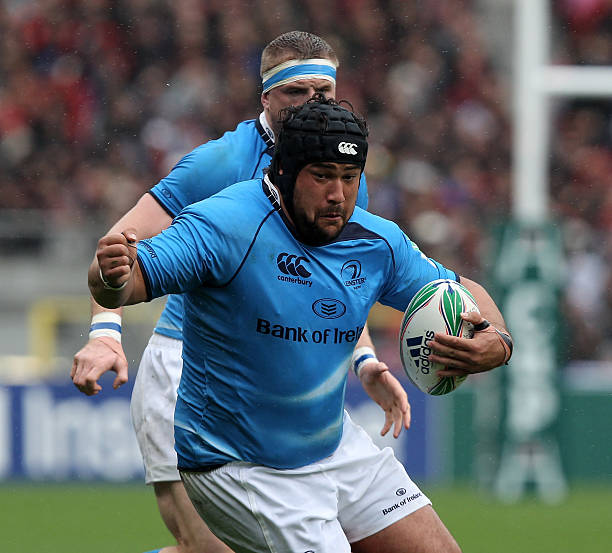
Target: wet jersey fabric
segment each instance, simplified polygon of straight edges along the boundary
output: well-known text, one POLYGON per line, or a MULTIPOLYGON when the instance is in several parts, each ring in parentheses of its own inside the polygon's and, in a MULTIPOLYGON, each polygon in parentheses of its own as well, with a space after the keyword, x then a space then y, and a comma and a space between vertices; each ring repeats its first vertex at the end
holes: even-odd
POLYGON ((296 468, 329 456, 341 439, 345 388, 350 357, 372 306, 377 301, 403 311, 415 293, 427 282, 441 278, 457 279, 457 275, 424 255, 396 225, 357 207, 342 233, 330 244, 316 247, 303 244, 280 209, 277 193, 267 180, 256 179, 231 186, 211 198, 187 207, 162 234, 139 243, 138 258, 150 298, 185 291, 183 369, 175 415, 175 444, 181 470, 201 470, 238 459, 277 468, 296 468))
MULTIPOLYGON (((263 127, 258 119, 241 122, 235 130, 227 132, 220 138, 201 145, 182 158, 168 175, 149 191, 150 193, 173 218, 185 207, 206 198, 235 183, 263 177, 263 171, 270 163, 274 144, 273 140, 263 127)), ((183 299, 179 294, 168 297, 165 307, 155 328, 155 332, 176 339, 182 339, 183 299)), ((367 185, 362 174, 357 204, 365 210, 368 204, 367 185)))

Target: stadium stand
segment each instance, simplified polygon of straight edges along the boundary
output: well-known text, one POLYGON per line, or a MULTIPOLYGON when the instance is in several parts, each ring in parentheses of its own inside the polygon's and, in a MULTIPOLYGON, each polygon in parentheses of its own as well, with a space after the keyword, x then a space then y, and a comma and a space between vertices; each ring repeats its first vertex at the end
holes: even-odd
MULTIPOLYGON (((294 27, 311 30, 329 39, 344 60, 339 98, 348 98, 370 121, 373 144, 368 169, 371 210, 398 221, 432 255, 478 279, 484 279, 483 253, 488 246, 488 228, 509 215, 511 184, 511 81, 509 53, 504 57, 490 40, 507 32, 483 27, 482 10, 493 10, 494 1, 458 0, 418 3, 388 0, 276 2, 206 1, 49 0, 0 3, 0 185, 0 249, 3 259, 28 266, 24 258, 50 264, 66 245, 90 253, 93 238, 170 169, 183 153, 260 111, 252 93, 259 86, 257 54, 269 38, 294 27)), ((612 229, 612 109, 610 101, 557 101, 550 173, 552 208, 563 228, 572 275, 567 281, 564 308, 576 339, 567 353, 568 359, 612 360, 612 245, 608 238, 612 229), (584 281, 591 284, 590 294, 576 293, 584 281)), ((568 64, 611 64, 612 58, 611 2, 564 0, 555 4, 554 62, 568 64)), ((65 259, 78 275, 64 280, 59 293, 84 292, 84 267, 76 254, 65 259)), ((35 280, 5 288, 3 300, 17 302, 17 288, 25 300, 32 297, 32 288, 53 293, 35 280)), ((15 343, 16 335, 9 333, 2 350, 15 343)), ((3 278, 15 280, 3 261, 3 278)))

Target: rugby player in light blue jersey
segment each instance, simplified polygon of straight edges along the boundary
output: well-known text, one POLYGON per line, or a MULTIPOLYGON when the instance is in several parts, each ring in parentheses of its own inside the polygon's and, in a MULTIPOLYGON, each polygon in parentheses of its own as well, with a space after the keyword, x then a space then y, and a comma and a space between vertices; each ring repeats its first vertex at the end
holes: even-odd
MULTIPOLYGON (((136 206, 115 224, 109 232, 135 228, 138 238, 146 238, 160 233, 184 207, 209 196, 236 182, 262 176, 264 168, 270 163, 279 110, 287 106, 301 104, 316 92, 334 97, 337 56, 326 41, 309 33, 293 31, 278 37, 267 45, 262 54, 261 69, 263 91, 261 99, 264 110, 257 119, 240 123, 234 131, 200 146, 184 157, 169 174, 139 200, 136 206)), ((181 371, 182 325, 183 300, 181 295, 171 295, 142 357, 132 395, 132 417, 144 463, 146 483, 153 484, 161 516, 179 544, 163 549, 163 553, 215 553, 228 550, 212 536, 191 505, 180 480, 174 447, 173 414, 181 371)), ((127 381, 127 364, 121 345, 121 318, 119 310, 108 311, 94 303, 90 340, 75 356, 72 369, 72 380, 80 390, 89 395, 98 393, 101 389, 97 379, 111 369, 117 372, 115 387, 127 381)), ((410 412, 406 394, 397 380, 375 356, 366 328, 354 353, 355 368, 366 391, 385 411, 384 434, 395 424, 394 436, 410 423, 410 412)), ((358 205, 365 209, 368 204, 364 178, 358 194, 358 205)), ((295 270, 289 259, 288 272, 295 270)))
MULTIPOLYGON (((503 333, 506 324, 492 299, 481 286, 426 257, 395 224, 356 207, 359 180, 365 164, 367 149, 366 121, 333 101, 317 95, 301 107, 287 108, 270 168, 264 178, 239 183, 182 211, 169 228, 156 237, 137 243, 132 229, 102 237, 88 275, 90 289, 97 302, 110 308, 144 301, 170 293, 185 293, 183 368, 175 414, 175 434, 179 468, 185 487, 195 506, 212 531, 238 553, 260 553, 437 552, 454 553, 461 551, 425 496, 411 480, 388 447, 380 451, 344 411, 344 390, 353 349, 373 304, 377 301, 403 311, 421 286, 440 277, 460 280, 476 298, 481 311, 461 316, 484 327, 484 316, 503 333)), ((506 361, 506 349, 495 332, 477 332, 472 340, 437 334, 431 343, 431 359, 451 367, 440 374, 469 374, 492 369, 506 361)))

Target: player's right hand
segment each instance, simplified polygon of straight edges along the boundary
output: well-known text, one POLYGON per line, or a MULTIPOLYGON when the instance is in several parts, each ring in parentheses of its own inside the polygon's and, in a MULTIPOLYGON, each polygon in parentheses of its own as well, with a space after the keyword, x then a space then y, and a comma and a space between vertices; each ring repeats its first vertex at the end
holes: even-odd
POLYGON ((87 395, 94 395, 101 391, 102 387, 98 382, 101 375, 108 371, 114 371, 117 375, 113 383, 113 388, 116 389, 128 381, 128 364, 124 353, 121 344, 113 338, 103 336, 98 338, 91 339, 84 347, 75 354, 71 371, 71 378, 76 387, 83 393, 87 395))
POLYGON ((132 266, 136 256, 136 251, 134 247, 137 238, 134 229, 128 229, 123 232, 110 234, 104 236, 99 240, 96 255, 100 271, 107 283, 114 287, 120 286, 126 282, 130 278, 132 266))
POLYGON ((398 379, 390 372, 388 366, 383 362, 377 360, 363 365, 359 372, 359 378, 365 391, 385 412, 385 422, 380 435, 385 436, 392 427, 394 427, 393 438, 399 438, 402 428, 409 429, 411 421, 411 407, 406 393, 398 379))

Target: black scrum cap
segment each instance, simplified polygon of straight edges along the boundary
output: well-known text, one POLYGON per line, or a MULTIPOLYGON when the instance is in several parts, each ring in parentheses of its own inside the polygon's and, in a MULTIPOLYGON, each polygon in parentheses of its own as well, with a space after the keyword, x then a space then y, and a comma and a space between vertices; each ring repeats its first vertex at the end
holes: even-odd
POLYGON ((333 100, 327 100, 322 94, 317 94, 302 106, 286 108, 283 112, 284 116, 281 129, 275 145, 275 151, 271 164, 272 181, 278 186, 289 211, 293 211, 293 192, 297 176, 303 167, 311 163, 320 162, 348 163, 359 165, 362 172, 365 165, 368 146, 367 140, 368 130, 364 119, 333 100), (284 174, 279 174, 281 167, 284 174))

